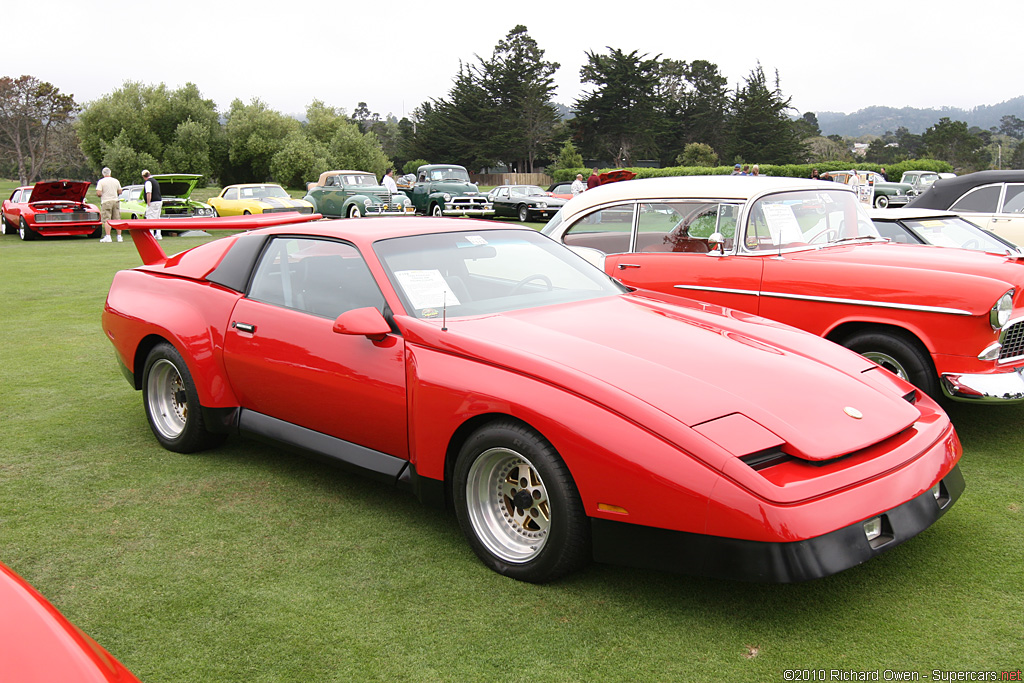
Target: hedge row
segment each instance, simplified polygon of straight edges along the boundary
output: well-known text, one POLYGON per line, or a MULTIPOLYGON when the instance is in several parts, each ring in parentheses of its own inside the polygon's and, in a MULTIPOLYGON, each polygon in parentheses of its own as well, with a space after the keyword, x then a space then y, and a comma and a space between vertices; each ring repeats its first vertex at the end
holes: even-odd
MULTIPOLYGON (((890 181, 898 182, 905 171, 914 170, 923 170, 939 172, 952 172, 952 165, 947 162, 931 159, 916 159, 889 165, 841 162, 826 162, 814 164, 758 165, 761 175, 773 176, 810 178, 812 169, 817 169, 819 173, 854 169, 878 172, 883 166, 890 181)), ((727 166, 705 167, 631 168, 627 169, 636 173, 639 178, 698 175, 729 175, 733 170, 733 165, 727 166)), ((592 169, 584 168, 554 170, 551 174, 556 182, 571 180, 579 173, 586 178, 592 169)), ((612 169, 598 169, 602 171, 612 169)))

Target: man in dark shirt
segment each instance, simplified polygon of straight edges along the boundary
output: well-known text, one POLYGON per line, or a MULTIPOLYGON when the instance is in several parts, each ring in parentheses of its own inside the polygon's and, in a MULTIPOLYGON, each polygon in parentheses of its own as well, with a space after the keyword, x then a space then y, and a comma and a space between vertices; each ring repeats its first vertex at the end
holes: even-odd
POLYGON ((598 174, 598 170, 596 167, 592 169, 592 172, 587 181, 587 190, 591 189, 601 184, 598 174))

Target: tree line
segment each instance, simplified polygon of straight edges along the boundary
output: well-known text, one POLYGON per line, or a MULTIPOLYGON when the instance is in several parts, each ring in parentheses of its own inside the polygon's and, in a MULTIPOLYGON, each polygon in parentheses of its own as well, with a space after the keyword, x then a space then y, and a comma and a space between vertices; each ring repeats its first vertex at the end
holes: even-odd
POLYGON ((1024 167, 1024 121, 1005 115, 1001 127, 983 131, 944 117, 919 136, 901 128, 872 140, 863 157, 854 157, 849 139, 822 135, 813 112, 794 119, 791 99, 783 94, 778 73, 769 79, 760 63, 733 89, 715 64, 704 60, 684 61, 615 48, 588 52, 578 77, 588 87, 569 108, 575 116, 568 119, 553 101, 558 63, 548 60, 525 26, 517 25, 485 56, 461 63, 448 93, 420 104, 408 118, 382 117, 361 101, 352 114, 316 99, 306 107, 304 122, 275 111, 257 98, 245 103, 237 98, 223 114, 190 83, 177 89, 132 82, 84 106, 56 87, 29 76, 0 78, 0 174, 18 177, 23 184, 45 177, 89 177, 107 165, 121 178, 137 178, 144 167, 156 172, 198 173, 222 183, 272 180, 296 188, 328 169, 351 168, 382 174, 391 165, 404 172, 424 161, 458 163, 476 171, 499 166, 524 173, 546 168, 578 168, 587 162, 617 167, 642 164, 712 166, 735 163, 790 164, 861 160, 885 164, 925 157, 948 161, 961 172, 989 168, 997 151, 1003 166, 1024 167))

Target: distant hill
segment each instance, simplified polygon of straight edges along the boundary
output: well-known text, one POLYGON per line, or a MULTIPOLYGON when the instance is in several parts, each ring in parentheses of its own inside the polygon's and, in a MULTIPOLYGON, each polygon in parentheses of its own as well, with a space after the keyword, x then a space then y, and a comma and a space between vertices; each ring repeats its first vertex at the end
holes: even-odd
POLYGON ((895 132, 899 126, 906 127, 910 133, 920 134, 943 117, 966 122, 969 127, 977 126, 983 129, 998 127, 1002 116, 1015 115, 1024 120, 1024 95, 993 105, 981 105, 972 109, 945 107, 939 109, 897 108, 881 106, 868 107, 849 114, 838 112, 815 112, 821 130, 823 135, 837 134, 842 136, 855 137, 866 135, 882 135, 888 131, 895 132))

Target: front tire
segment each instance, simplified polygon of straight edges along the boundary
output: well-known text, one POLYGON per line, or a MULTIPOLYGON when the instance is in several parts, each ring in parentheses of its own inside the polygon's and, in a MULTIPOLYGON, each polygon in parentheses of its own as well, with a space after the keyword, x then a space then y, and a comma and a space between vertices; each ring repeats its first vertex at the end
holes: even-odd
POLYGON ((903 334, 881 331, 863 331, 855 334, 843 340, 842 345, 862 355, 917 387, 933 398, 938 399, 941 395, 934 366, 926 351, 914 340, 903 334))
POLYGON ((142 386, 143 398, 148 421, 155 436, 164 448, 179 453, 190 453, 206 449, 222 441, 225 435, 209 433, 206 429, 197 392, 189 371, 180 353, 170 344, 162 343, 154 347, 145 361, 142 386))
POLYGON ((19 228, 18 232, 19 236, 22 241, 32 241, 36 239, 38 235, 28 227, 26 222, 22 216, 19 222, 19 228))
POLYGON ((347 218, 360 218, 361 214, 357 205, 352 204, 347 211, 347 218))
POLYGON ((529 214, 528 209, 526 205, 520 205, 518 208, 518 217, 521 222, 525 222, 529 219, 529 214))
POLYGON ((482 428, 472 435, 462 447, 455 465, 453 491, 457 516, 461 527, 475 553, 492 570, 514 579, 536 583, 551 581, 582 567, 590 557, 589 527, 581 499, 568 469, 551 444, 528 427, 509 420, 502 420, 482 428))
POLYGON ((431 208, 431 215, 435 217, 443 217, 443 209, 440 204, 434 203, 431 208))
POLYGON ((875 198, 875 207, 879 209, 883 209, 887 208, 889 204, 889 200, 887 196, 883 195, 880 195, 875 198))

